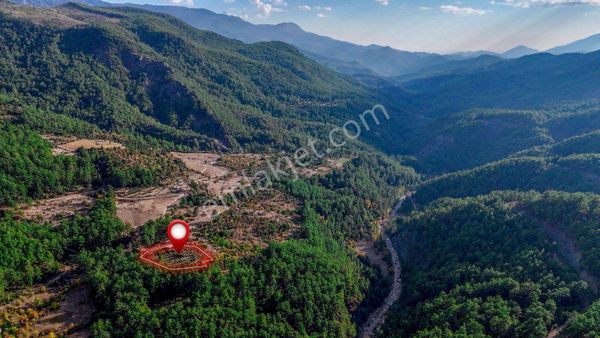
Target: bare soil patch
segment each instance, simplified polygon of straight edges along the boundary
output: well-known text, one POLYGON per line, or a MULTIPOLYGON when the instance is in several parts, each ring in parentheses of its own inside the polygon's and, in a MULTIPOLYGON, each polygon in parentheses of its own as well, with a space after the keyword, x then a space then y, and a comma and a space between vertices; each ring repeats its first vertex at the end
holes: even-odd
POLYGON ((210 177, 217 177, 225 175, 228 171, 226 168, 215 165, 217 161, 220 157, 220 155, 215 153, 180 153, 174 152, 170 154, 184 162, 189 169, 198 173, 201 173, 210 177))
POLYGON ((332 172, 333 170, 341 168, 344 164, 351 160, 347 158, 342 158, 338 159, 326 159, 324 164, 314 167, 307 167, 298 169, 300 175, 309 177, 316 176, 324 176, 332 172))
POLYGON ((361 241, 356 243, 353 247, 358 256, 367 257, 372 265, 378 267, 382 274, 387 278, 390 274, 390 269, 392 268, 385 260, 385 254, 378 252, 375 246, 375 242, 371 241, 361 241))
POLYGON ((193 232, 197 238, 205 238, 213 242, 218 242, 224 238, 230 244, 229 248, 234 255, 244 255, 244 248, 253 247, 266 247, 270 241, 283 241, 295 236, 299 228, 300 216, 298 212, 300 205, 298 201, 277 190, 270 189, 259 191, 249 199, 233 205, 209 222, 200 222, 191 224, 193 232))
MULTIPOLYGON (((172 207, 176 208, 180 200, 192 192, 191 181, 206 185, 210 194, 218 198, 231 193, 242 187, 249 185, 249 179, 240 173, 223 166, 217 164, 222 155, 214 153, 174 153, 170 154, 185 164, 188 170, 186 177, 167 187, 143 189, 122 189, 117 192, 117 214, 120 219, 134 227, 138 227, 151 220, 162 218, 172 207)), ((193 211, 178 209, 179 213, 191 214, 189 221, 193 223, 207 222, 227 210, 227 206, 217 205, 195 207, 193 211)), ((254 155, 246 155, 250 157, 254 155)))
MULTIPOLYGON (((223 156, 215 153, 172 153, 171 155, 184 162, 188 171, 178 180, 165 187, 116 189, 117 215, 121 220, 135 228, 143 225, 149 221, 161 218, 170 211, 189 216, 187 220, 193 224, 206 223, 229 211, 230 207, 222 204, 183 208, 178 207, 180 200, 192 193, 191 182, 206 185, 209 194, 218 200, 251 184, 252 178, 244 174, 246 166, 255 167, 264 164, 264 156, 252 154, 240 154, 223 156), (236 171, 231 168, 240 169, 236 171)), ((289 224, 289 215, 297 209, 297 201, 291 202, 281 195, 273 195, 272 190, 267 197, 246 201, 235 206, 235 213, 239 214, 243 213, 251 225, 249 232, 257 231, 266 234, 267 238, 275 238, 269 233, 283 233, 275 223, 289 224), (258 231, 259 223, 265 225, 268 221, 270 230, 258 231)), ((24 218, 39 221, 50 221, 56 224, 62 219, 77 214, 85 214, 94 203, 93 191, 71 193, 58 197, 36 201, 34 205, 21 208, 24 218)), ((120 144, 108 141, 52 138, 54 142, 62 142, 59 149, 66 151, 74 151, 81 147, 97 147, 122 148, 120 144)), ((247 242, 261 242, 253 234, 247 242)), ((243 235, 239 229, 236 236, 241 242, 243 235)), ((288 235, 281 235, 282 239, 288 235)))
POLYGON ((84 285, 79 285, 71 288, 70 290, 63 294, 56 309, 45 312, 38 322, 33 325, 32 329, 37 332, 46 333, 52 332, 60 334, 66 333, 77 332, 81 333, 80 330, 84 325, 92 320, 94 309, 90 299, 88 290, 84 285))
POLYGON ((53 149, 53 154, 73 154, 76 150, 80 148, 87 149, 126 149, 122 144, 116 142, 105 140, 78 139, 73 141, 56 145, 53 149))
POLYGON ((196 214, 195 212, 195 217, 192 218, 190 222, 191 224, 204 223, 209 222, 220 215, 225 211, 229 210, 229 206, 219 205, 209 205, 211 206, 206 206, 198 208, 196 214))
POLYGON ((42 222, 49 222, 56 225, 64 218, 71 217, 76 214, 86 213, 91 207, 93 203, 93 199, 87 192, 77 192, 53 198, 36 201, 32 206, 21 206, 18 210, 22 213, 24 218, 28 220, 42 222))
POLYGON ((135 228, 143 225, 149 221, 160 218, 165 215, 169 207, 175 204, 186 195, 182 190, 177 191, 168 187, 166 188, 130 189, 121 189, 116 192, 117 196, 117 216, 119 219, 135 228))
POLYGON ((171 153, 174 157, 180 159, 192 173, 190 174, 190 178, 195 181, 206 184, 210 193, 216 196, 221 196, 232 193, 239 188, 249 184, 249 178, 245 177, 241 171, 236 172, 226 167, 216 164, 221 157, 221 155, 213 153, 171 153))

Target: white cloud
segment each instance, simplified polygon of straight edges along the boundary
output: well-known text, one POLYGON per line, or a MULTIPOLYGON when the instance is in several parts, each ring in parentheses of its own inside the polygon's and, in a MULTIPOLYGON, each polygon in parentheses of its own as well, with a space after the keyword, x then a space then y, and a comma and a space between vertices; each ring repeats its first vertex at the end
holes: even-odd
POLYGON ((452 5, 442 5, 444 6, 440 6, 440 8, 443 12, 450 13, 456 15, 483 15, 487 13, 487 11, 478 9, 476 9, 469 7, 460 7, 452 5))
POLYGON ((176 5, 181 5, 190 7, 194 6, 194 4, 193 0, 168 0, 169 3, 176 5))
POLYGON ((310 11, 311 9, 311 7, 307 5, 301 5, 297 7, 299 9, 297 10, 304 11, 310 11))
POLYGON ((572 6, 600 6, 600 0, 523 0, 519 1, 511 0, 507 0, 503 1, 492 1, 493 4, 507 5, 513 7, 520 8, 543 7, 549 7, 572 6))
POLYGON ((327 15, 326 15, 322 13, 318 13, 317 16, 317 17, 322 18, 327 18, 327 15))
POLYGON ((425 10, 423 11, 427 10, 431 10, 434 8, 430 7, 422 6, 418 8, 421 10, 425 10))
POLYGON ((389 0, 374 0, 378 3, 384 6, 390 5, 389 4, 389 0))
POLYGON ((272 5, 270 4, 265 3, 260 0, 251 0, 251 3, 254 4, 261 14, 261 15, 268 16, 271 14, 272 10, 272 5))
POLYGON ((287 3, 283 0, 250 0, 250 3, 256 7, 259 12, 259 17, 268 17, 274 12, 282 12, 285 10, 282 8, 273 6, 272 4, 280 6, 287 6, 287 3))

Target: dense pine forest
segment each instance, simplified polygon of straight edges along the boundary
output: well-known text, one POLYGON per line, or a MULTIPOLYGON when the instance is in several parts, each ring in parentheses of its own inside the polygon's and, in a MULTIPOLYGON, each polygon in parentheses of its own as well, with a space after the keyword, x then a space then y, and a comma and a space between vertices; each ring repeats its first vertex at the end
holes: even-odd
MULTIPOLYGON (((394 318, 388 323, 387 332, 395 336, 445 337, 450 336, 544 337, 551 329, 568 321, 571 313, 583 310, 597 298, 597 281, 594 277, 582 278, 584 272, 597 277, 597 229, 600 201, 597 195, 550 192, 544 194, 534 193, 499 192, 475 198, 455 199, 441 199, 399 220, 397 242, 405 258, 405 290, 394 318), (581 261, 570 260, 569 241, 581 251, 581 261), (560 238, 559 233, 570 234, 567 239, 560 238)), ((597 326, 592 325, 579 332, 579 336, 593 336, 597 326)))
POLYGON ((574 60, 598 68, 597 53, 537 61, 525 58, 462 74, 418 79, 399 86, 370 87, 317 63, 290 45, 277 42, 245 43, 194 28, 170 16, 127 7, 95 7, 73 3, 44 9, 0 3, 0 335, 8 337, 81 334, 93 337, 355 337, 394 283, 401 283, 401 292, 375 336, 393 337, 600 337, 600 104, 592 99, 596 80, 580 72, 581 65, 563 66, 574 60), (193 218, 199 241, 216 251, 216 263, 203 272, 170 275, 139 262, 140 249, 168 239, 164 226, 174 217, 193 218), (271 162, 301 150, 324 153, 296 174, 274 172, 266 177, 272 184, 260 194, 249 194, 253 175, 270 169, 271 162), (55 312, 69 308, 88 313, 86 318, 59 331, 40 324, 55 312), (147 199, 151 191, 165 208, 149 220, 134 222, 147 208, 125 213, 122 206, 147 199), (351 120, 363 127, 360 137, 348 138, 342 147, 331 147, 331 132, 351 120), (535 74, 526 94, 510 96, 519 69, 535 74), (497 74, 508 80, 498 88, 502 95, 491 97, 487 87, 477 92, 475 84, 497 74), (401 262, 401 280, 393 280, 393 260, 382 239, 389 235, 401 262), (370 125, 359 124, 361 114, 379 104, 385 107, 390 118, 366 116, 370 125), (241 187, 228 195, 212 187, 238 178, 241 187), (544 67, 565 67, 559 76, 542 76, 537 73, 544 67), (115 147, 85 146, 63 147, 84 140, 96 145, 110 141, 115 147), (372 245, 372 255, 357 254, 357 243, 372 245), (575 79, 583 79, 575 89, 552 95, 575 79), (388 220, 391 211, 405 197, 396 217, 388 220), (67 303, 73 294, 81 295, 79 306, 67 303), (187 156, 209 158, 190 165, 187 156), (68 203, 72 197, 84 200, 76 208, 68 203), (210 211, 207 219, 197 217, 201 209, 210 211), (30 216, 37 209, 50 216, 30 216), (193 165, 209 168, 207 174, 193 165))

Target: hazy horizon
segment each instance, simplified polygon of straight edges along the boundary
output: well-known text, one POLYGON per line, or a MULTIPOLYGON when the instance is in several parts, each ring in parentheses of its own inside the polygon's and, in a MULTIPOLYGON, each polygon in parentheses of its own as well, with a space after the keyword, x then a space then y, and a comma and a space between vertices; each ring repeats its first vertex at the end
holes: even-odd
POLYGON ((439 0, 425 1, 367 0, 344 3, 339 0, 326 1, 268 0, 147 0, 119 1, 109 0, 114 3, 130 2, 139 4, 174 5, 208 9, 217 13, 234 15, 256 24, 274 24, 293 21, 307 31, 362 45, 377 44, 402 50, 445 53, 483 50, 497 52, 502 52, 522 44, 542 51, 578 40, 600 32, 600 0, 550 0, 450 1, 439 0))

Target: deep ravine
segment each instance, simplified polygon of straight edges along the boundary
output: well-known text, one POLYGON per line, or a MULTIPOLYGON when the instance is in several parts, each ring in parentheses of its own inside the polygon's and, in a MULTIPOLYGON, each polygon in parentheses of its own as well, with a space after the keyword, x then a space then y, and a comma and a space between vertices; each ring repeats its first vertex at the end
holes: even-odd
POLYGON ((406 199, 411 194, 407 194, 397 203, 386 220, 381 223, 380 228, 383 240, 385 240, 387 249, 391 253, 392 258, 394 273, 393 283, 389 293, 380 307, 378 308, 369 315, 368 319, 361 329, 358 337, 363 338, 368 338, 373 337, 377 329, 384 323, 387 313, 391 307, 398 299, 401 293, 401 266, 398 254, 393 245, 391 240, 385 231, 387 226, 395 219, 399 210, 406 199))

